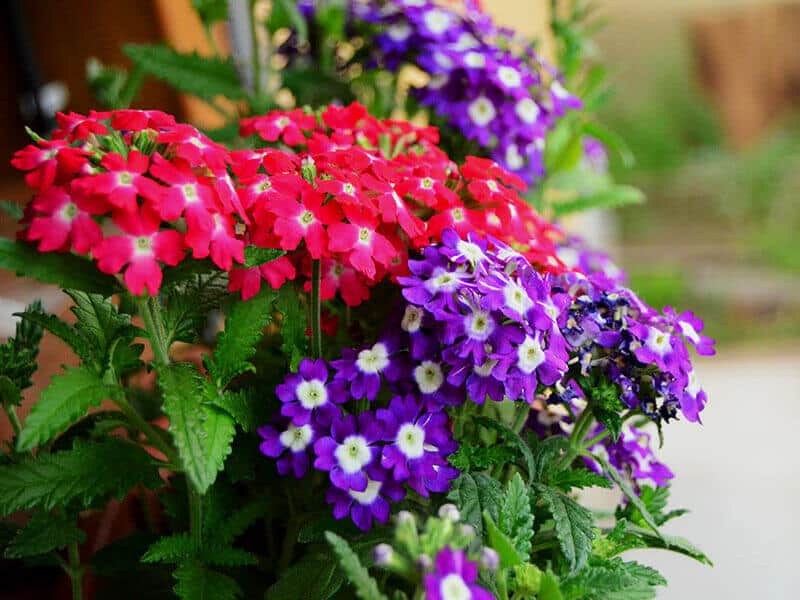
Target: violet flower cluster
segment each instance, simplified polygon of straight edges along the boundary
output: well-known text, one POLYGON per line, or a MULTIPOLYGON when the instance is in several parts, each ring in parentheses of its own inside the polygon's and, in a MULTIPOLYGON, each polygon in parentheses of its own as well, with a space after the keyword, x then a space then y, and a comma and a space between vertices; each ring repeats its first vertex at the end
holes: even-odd
MULTIPOLYGON (((498 27, 475 0, 463 2, 463 11, 433 0, 351 0, 348 9, 351 27, 362 30, 365 23, 377 29, 377 35, 366 46, 374 49, 369 61, 393 72, 411 63, 429 74, 427 85, 411 90, 417 101, 430 109, 451 127, 487 150, 492 159, 530 183, 544 174, 543 150, 546 134, 567 110, 581 108, 582 102, 565 89, 554 69, 544 64, 534 51, 530 40, 520 40, 513 30, 498 27)), ((310 19, 314 17, 314 2, 304 2, 300 9, 310 19)))

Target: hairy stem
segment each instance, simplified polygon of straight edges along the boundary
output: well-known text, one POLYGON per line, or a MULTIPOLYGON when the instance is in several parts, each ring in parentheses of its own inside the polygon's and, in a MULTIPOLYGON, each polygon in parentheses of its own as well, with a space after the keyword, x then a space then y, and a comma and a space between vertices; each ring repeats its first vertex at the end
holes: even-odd
POLYGON ((514 432, 519 433, 524 426, 527 420, 528 416, 530 412, 530 405, 526 402, 521 402, 519 406, 516 408, 516 412, 514 420, 512 424, 512 428, 514 432))
POLYGON ((12 427, 14 434, 15 439, 20 435, 22 428, 21 423, 17 414, 16 409, 13 405, 7 404, 3 404, 3 407, 7 415, 12 427))
POLYGON ((138 300, 138 305, 150 342, 156 363, 160 366, 170 364, 169 351, 166 332, 161 314, 161 309, 159 301, 157 297, 146 297, 138 300))
POLYGON ((79 547, 77 541, 68 545, 68 557, 69 561, 67 571, 68 576, 70 577, 73 600, 83 600, 82 585, 82 580, 84 571, 80 561, 79 547))
POLYGON ((311 346, 312 355, 316 358, 322 357, 321 322, 321 301, 320 296, 321 274, 321 261, 317 259, 312 261, 312 277, 311 300, 311 331, 312 335, 311 346))
POLYGON ((131 422, 147 439, 149 443, 160 451, 166 456, 168 461, 174 466, 180 465, 179 460, 176 452, 156 430, 156 428, 149 424, 128 402, 124 397, 116 397, 115 403, 131 422))
POLYGON ((203 541, 202 528, 202 496, 189 484, 188 488, 190 517, 190 533, 196 548, 198 549, 202 548, 203 541))

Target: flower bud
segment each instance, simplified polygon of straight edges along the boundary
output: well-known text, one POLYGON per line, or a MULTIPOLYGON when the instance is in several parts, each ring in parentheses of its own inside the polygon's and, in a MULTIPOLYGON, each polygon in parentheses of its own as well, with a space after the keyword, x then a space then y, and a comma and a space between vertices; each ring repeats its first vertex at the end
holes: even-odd
POLYGON ((389 565, 394 554, 394 550, 389 544, 381 543, 374 548, 373 553, 375 564, 378 566, 385 566, 389 565))
POLYGON ((403 525, 412 524, 410 523, 415 523, 415 519, 414 515, 410 512, 406 510, 401 510, 397 515, 397 520, 398 524, 403 525))
POLYGON ((316 178, 317 174, 317 170, 316 165, 312 157, 308 156, 302 160, 301 168, 301 172, 304 179, 310 183, 313 183, 316 178))
POLYGON ((439 509, 438 514, 440 518, 452 521, 453 522, 458 522, 460 519, 460 513, 457 507, 454 504, 448 503, 443 505, 439 509))
POLYGON ((499 566, 499 555, 493 548, 484 547, 481 551, 479 560, 480 564, 483 568, 494 572, 499 566))
POLYGON ((426 554, 422 554, 417 558, 416 563, 419 569, 425 571, 429 570, 433 564, 431 557, 426 554))
POLYGON ((476 536, 476 532, 473 526, 469 524, 462 524, 460 527, 460 534, 467 538, 472 538, 476 536))

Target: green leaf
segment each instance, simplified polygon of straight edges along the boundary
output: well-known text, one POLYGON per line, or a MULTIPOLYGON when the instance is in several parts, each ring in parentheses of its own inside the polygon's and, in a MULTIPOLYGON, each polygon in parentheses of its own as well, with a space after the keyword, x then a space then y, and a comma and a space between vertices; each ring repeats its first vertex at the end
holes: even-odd
POLYGON ((495 445, 487 447, 481 446, 475 446, 468 443, 462 443, 459 447, 457 451, 449 456, 448 460, 452 466, 462 471, 476 471, 485 470, 497 465, 505 465, 513 461, 518 458, 518 452, 515 448, 504 445, 495 445))
POLYGON ((184 562, 172 573, 177 582, 174 591, 182 600, 234 600, 241 597, 243 593, 237 582, 230 577, 217 571, 208 569, 198 562, 193 560, 184 562))
POLYGON ((582 132, 575 130, 571 119, 562 119, 554 129, 547 136, 545 145, 544 154, 545 167, 548 175, 570 170, 577 166, 583 154, 582 132))
POLYGON ((326 532, 325 536, 329 544, 338 558, 340 566, 346 575, 349 582, 355 589, 356 596, 362 600, 387 600, 385 595, 380 592, 376 582, 370 575, 359 559, 357 554, 352 550, 346 540, 331 532, 326 532))
POLYGON ((212 355, 204 358, 205 365, 212 380, 218 389, 223 389, 236 377, 247 371, 256 371, 250 360, 255 353, 255 346, 262 336, 262 331, 271 320, 272 309, 276 293, 270 289, 261 293, 246 301, 237 301, 230 309, 225 321, 225 329, 217 335, 217 346, 212 355))
POLYGON ((500 561, 500 568, 505 569, 521 564, 523 560, 514 543, 508 536, 501 531, 492 519, 487 510, 484 510, 483 516, 486 534, 486 538, 490 547, 497 551, 500 561))
POLYGON ((142 448, 119 438, 110 437, 102 442, 95 443, 77 442, 72 449, 52 454, 40 453, 35 459, 31 458, 14 465, 0 466, 0 514, 6 515, 18 510, 38 508, 48 511, 56 507, 77 500, 86 506, 96 499, 111 497, 121 498, 132 488, 140 483, 155 489, 163 484, 151 457, 142 448))
POLYGON ((620 158, 625 168, 632 168, 636 161, 633 153, 623 137, 601 124, 594 122, 587 122, 583 124, 583 131, 585 134, 595 138, 600 141, 610 150, 616 153, 620 158))
MULTIPOLYGON (((669 486, 660 486, 654 487, 646 486, 641 486, 639 493, 639 497, 644 504, 656 523, 660 526, 673 519, 681 516, 689 512, 685 509, 677 509, 666 512, 670 490, 669 486)), ((644 525, 646 523, 636 507, 629 503, 625 508, 623 512, 631 522, 644 525)))
POLYGON ((551 474, 548 480, 549 485, 568 492, 575 488, 583 489, 584 488, 594 487, 611 488, 613 484, 608 478, 601 474, 596 473, 585 468, 575 468, 557 471, 551 474))
POLYGON ((563 493, 541 484, 534 484, 536 491, 544 502, 553 518, 556 536, 563 554, 569 564, 573 572, 581 568, 585 563, 591 551, 594 534, 593 528, 594 524, 591 512, 563 493))
POLYGON ((282 314, 281 333, 283 342, 281 348, 283 355, 290 358, 290 370, 295 371, 303 357, 308 356, 307 320, 304 308, 298 300, 298 294, 293 284, 289 282, 279 290, 275 308, 282 314))
MULTIPOLYGON (((187 271, 176 273, 169 287, 165 287, 166 305, 164 313, 165 327, 168 333, 168 345, 177 340, 192 343, 196 342, 202 334, 210 312, 219 308, 223 301, 228 295, 226 273, 219 271, 211 273, 187 271)), ((183 261, 191 263, 199 261, 183 261)))
POLYGON ((21 391, 14 382, 7 375, 0 375, 0 404, 7 406, 18 406, 22 400, 21 391))
POLYGON ((326 600, 338 592, 345 580, 335 561, 331 560, 330 554, 315 554, 307 556, 284 571, 276 583, 271 586, 265 593, 264 600, 326 600))
POLYGON ((83 362, 91 362, 95 357, 94 351, 88 341, 71 325, 65 322, 55 315, 38 311, 26 311, 13 314, 19 317, 26 321, 33 323, 48 331, 66 343, 83 362))
POLYGON ((159 383, 164 393, 164 412, 169 418, 171 432, 185 471, 196 490, 202 494, 214 483, 218 472, 222 469, 225 459, 231 451, 231 445, 235 430, 233 419, 226 414, 202 403, 203 381, 199 373, 191 364, 172 364, 161 368, 159 372, 159 383))
POLYGON ((555 575, 549 571, 545 571, 542 576, 539 593, 536 595, 537 600, 564 600, 559 587, 559 582, 555 575))
POLYGON ((0 269, 12 270, 17 274, 62 287, 109 295, 117 292, 121 289, 117 281, 113 276, 104 274, 97 270, 90 260, 71 254, 51 252, 45 253, 39 252, 34 246, 0 237, 0 269))
POLYGON ((523 440, 519 434, 510 428, 496 420, 486 417, 475 417, 475 422, 482 426, 496 431, 508 442, 517 449, 524 460, 528 474, 529 481, 531 481, 536 467, 533 455, 531 450, 527 443, 523 440))
POLYGON ((628 523, 625 529, 625 533, 636 537, 646 544, 646 547, 664 549, 679 553, 694 559, 701 563, 709 566, 713 566, 712 561, 700 550, 685 538, 677 536, 662 535, 658 535, 651 530, 628 523))
POLYGON ((287 253, 283 250, 272 248, 263 248, 252 245, 247 245, 244 250, 245 262, 244 267, 249 268, 255 267, 273 261, 287 253))
POLYGON ((24 427, 17 441, 17 449, 22 452, 30 450, 49 441, 87 413, 89 408, 99 406, 102 401, 113 397, 119 392, 116 386, 107 385, 97 374, 83 366, 79 368, 65 367, 65 372, 53 377, 49 386, 45 389, 25 420, 24 427))
POLYGON ((603 457, 592 455, 593 458, 600 464, 604 471, 620 488, 629 501, 639 512, 644 522, 653 529, 657 536, 662 536, 658 529, 658 525, 653 517, 650 513, 645 505, 636 493, 628 479, 623 476, 620 472, 603 457))
POLYGON ((627 185, 613 185, 605 189, 589 194, 558 202, 553 203, 554 215, 558 217, 577 212, 593 209, 609 209, 644 203, 645 195, 637 188, 627 185))
POLYGON ((5 557, 13 559, 23 558, 45 554, 62 548, 74 542, 83 542, 86 536, 82 530, 76 526, 75 519, 62 514, 54 514, 43 512, 35 512, 24 528, 19 531, 5 550, 5 557))
POLYGON ((0 201, 0 211, 8 215, 14 222, 18 222, 22 219, 24 214, 23 209, 20 205, 16 203, 3 200, 4 201, 0 201))
POLYGON ((519 473, 516 473, 508 484, 500 511, 498 524, 501 531, 509 537, 524 562, 528 560, 530 555, 534 519, 531 507, 531 500, 528 490, 519 473))
POLYGON ((249 432, 257 426, 258 422, 258 418, 253 407, 255 400, 252 390, 240 390, 234 391, 226 390, 220 393, 213 385, 207 385, 204 399, 207 403, 223 411, 231 417, 245 432, 249 432))
POLYGON ((146 553, 141 557, 141 561, 147 563, 165 562, 166 563, 176 563, 195 556, 196 550, 196 546, 188 533, 180 533, 167 536, 161 537, 147 549, 146 553))
POLYGON ((611 600, 648 600, 656 597, 656 586, 664 586, 667 582, 656 570, 636 562, 625 562, 620 559, 605 559, 593 558, 587 566, 561 582, 561 590, 566 600, 591 600, 598 597, 611 600))
POLYGON ((202 21, 207 27, 217 22, 226 21, 228 17, 227 0, 192 0, 193 7, 202 21))
POLYGON ((166 82, 180 91, 194 95, 209 102, 219 95, 231 100, 238 100, 246 97, 246 93, 240 83, 238 74, 233 61, 210 57, 202 57, 195 53, 189 54, 182 54, 164 45, 141 45, 129 44, 122 47, 124 53, 140 68, 146 73, 166 82))
POLYGON ((462 521, 474 527, 477 533, 481 536, 483 529, 483 512, 488 511, 490 517, 494 520, 498 519, 499 507, 503 500, 502 489, 499 482, 489 476, 482 473, 468 473, 464 472, 455 480, 447 498, 457 505, 461 514, 462 521))
POLYGON ((531 479, 535 482, 548 482, 558 470, 559 461, 557 460, 562 454, 568 450, 569 443, 566 438, 558 436, 553 436, 537 442, 538 443, 532 451, 534 460, 534 467, 531 479))

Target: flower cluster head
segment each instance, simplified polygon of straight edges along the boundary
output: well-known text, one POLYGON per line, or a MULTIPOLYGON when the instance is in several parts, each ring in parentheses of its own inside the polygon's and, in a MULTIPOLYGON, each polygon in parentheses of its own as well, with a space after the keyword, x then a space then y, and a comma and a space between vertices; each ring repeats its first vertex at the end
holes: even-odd
MULTIPOLYGON (((621 472, 628 474, 635 484, 640 486, 649 481, 659 487, 667 485, 674 475, 668 466, 658 461, 652 446, 652 440, 650 434, 633 426, 626 425, 623 429, 619 439, 615 441, 608 439, 589 447, 588 451, 592 454, 602 457, 621 472)), ((601 467, 593 458, 584 458, 586 464, 596 472, 602 473, 601 467)), ((602 425, 598 425, 589 435, 593 437, 601 433, 604 429, 602 425)))
MULTIPOLYGON (((432 0, 413 0, 371 1, 352 0, 348 7, 351 29, 367 36, 374 36, 367 45, 373 50, 367 61, 395 71, 410 63, 428 74, 428 82, 412 91, 417 101, 432 110, 435 117, 482 147, 495 160, 530 183, 543 175, 543 148, 546 133, 567 110, 581 107, 581 101, 565 90, 554 69, 544 64, 534 52, 529 40, 519 39, 513 31, 497 26, 475 0, 462 3, 460 10, 449 4, 432 0)), ((305 13, 313 19, 313 6, 307 6, 305 13)))
POLYGON ((240 290, 245 299, 257 293, 263 281, 276 288, 288 280, 310 277, 312 260, 321 260, 323 274, 321 292, 324 300, 339 294, 347 304, 354 306, 369 298, 369 289, 383 279, 406 273, 408 253, 438 241, 446 228, 497 236, 520 247, 530 259, 557 271, 561 265, 553 243, 561 234, 535 214, 517 194, 525 184, 490 160, 470 158, 459 168, 437 146, 438 130, 401 121, 381 121, 371 117, 360 104, 346 107, 330 106, 318 114, 301 110, 279 111, 241 121, 242 135, 255 137, 262 149, 229 151, 194 129, 159 111, 124 110, 99 113, 59 115, 59 127, 50 140, 40 139, 15 154, 13 165, 27 172, 26 180, 34 191, 22 237, 37 243, 41 252, 71 252, 92 257, 102 272, 123 275, 126 286, 134 294, 159 292, 163 266, 174 266, 189 254, 196 259, 209 258, 219 269, 229 272, 231 291, 240 290), (267 263, 245 267, 245 246, 280 249, 287 254, 267 263))

